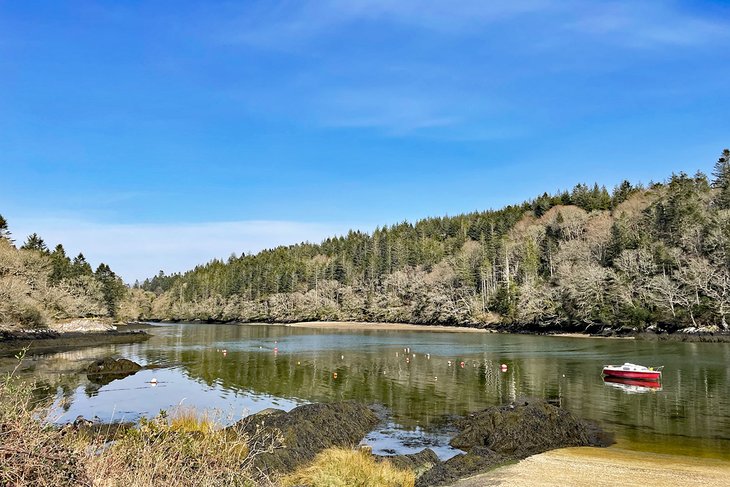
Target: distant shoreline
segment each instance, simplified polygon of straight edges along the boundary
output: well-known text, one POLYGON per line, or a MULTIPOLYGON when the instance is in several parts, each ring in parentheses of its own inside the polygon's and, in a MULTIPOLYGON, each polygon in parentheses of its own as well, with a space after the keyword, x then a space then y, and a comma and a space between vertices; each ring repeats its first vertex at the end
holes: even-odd
POLYGON ((5 332, 0 335, 0 357, 14 355, 27 348, 30 354, 65 351, 73 349, 121 343, 134 343, 148 340, 151 335, 141 330, 73 332, 56 332, 49 330, 40 330, 35 332, 5 332))
POLYGON ((376 330, 399 331, 418 331, 439 332, 462 333, 497 333, 494 331, 482 328, 476 328, 459 326, 431 325, 396 323, 364 322, 324 321, 314 321, 312 322, 297 322, 284 324, 284 326, 299 328, 333 329, 338 330, 376 330))

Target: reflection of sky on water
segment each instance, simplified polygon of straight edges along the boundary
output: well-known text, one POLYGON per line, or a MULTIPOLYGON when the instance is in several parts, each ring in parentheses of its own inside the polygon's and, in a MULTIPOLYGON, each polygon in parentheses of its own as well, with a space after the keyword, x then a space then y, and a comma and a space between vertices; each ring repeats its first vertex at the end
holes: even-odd
POLYGON ((426 431, 419 427, 412 430, 405 430, 397 424, 392 422, 387 422, 368 434, 360 443, 371 446, 374 454, 381 455, 410 454, 418 453, 425 448, 431 448, 442 461, 464 452, 448 445, 449 440, 454 434, 450 431, 426 431))
POLYGON ((97 417, 103 421, 135 421, 142 417, 152 417, 160 412, 180 405, 219 413, 222 420, 229 424, 248 415, 270 407, 289 410, 305 402, 271 396, 266 394, 240 393, 229 390, 218 384, 209 386, 199 380, 191 379, 178 368, 167 369, 143 370, 131 376, 117 380, 100 387, 90 383, 75 390, 70 407, 65 411, 57 406, 55 410, 55 422, 62 423, 72 421, 79 415, 89 418, 97 417), (150 384, 152 377, 159 382, 155 385, 150 384))
MULTIPOLYGON (((445 437, 438 429, 444 416, 460 415, 525 396, 559 398, 563 406, 583 417, 597 421, 616 432, 620 442, 635 445, 658 444, 658 449, 688 445, 704 454, 730 450, 730 388, 727 365, 730 361, 730 344, 664 343, 618 340, 490 334, 383 331, 344 331, 261 325, 171 325, 152 328, 153 337, 146 343, 112 345, 26 358, 22 371, 60 391, 68 408, 60 420, 72 420, 79 415, 130 420, 181 404, 204 409, 216 409, 231 420, 270 407, 290 409, 299 403, 353 399, 367 403, 380 403, 390 409, 393 426, 370 438, 377 450, 390 450, 393 443, 401 445, 397 451, 407 451, 414 438, 441 438, 436 447, 445 445, 445 437), (627 362, 666 366, 661 389, 649 394, 636 394, 626 388, 608 387, 600 377, 603 364, 627 362), (161 368, 144 371, 101 387, 91 384, 82 371, 91 360, 107 356, 122 357, 161 368), (156 388, 147 383, 154 376, 161 382, 156 388), (502 363, 509 365, 506 373, 499 370, 502 363)), ((12 368, 13 360, 0 359, 0 370, 12 368)))

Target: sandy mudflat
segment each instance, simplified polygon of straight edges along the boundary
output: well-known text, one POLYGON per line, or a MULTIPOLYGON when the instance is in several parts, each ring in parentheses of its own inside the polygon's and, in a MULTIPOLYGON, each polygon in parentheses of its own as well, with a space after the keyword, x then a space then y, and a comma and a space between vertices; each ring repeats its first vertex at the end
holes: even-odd
POLYGON ((603 339, 626 340, 633 340, 636 338, 633 336, 598 336, 582 333, 556 333, 551 335, 545 335, 548 336, 562 337, 575 338, 599 338, 603 339))
POLYGON ((404 331, 454 332, 469 333, 488 333, 489 331, 483 329, 453 326, 425 325, 394 323, 379 323, 357 322, 334 322, 301 322, 288 324, 287 326, 295 327, 346 330, 381 330, 404 331))
POLYGON ((518 463, 496 469, 488 473, 456 482, 452 487, 507 486, 525 487, 530 486, 627 486, 648 487, 671 486, 730 486, 730 458, 723 460, 632 451, 613 448, 566 448, 532 456, 518 463))

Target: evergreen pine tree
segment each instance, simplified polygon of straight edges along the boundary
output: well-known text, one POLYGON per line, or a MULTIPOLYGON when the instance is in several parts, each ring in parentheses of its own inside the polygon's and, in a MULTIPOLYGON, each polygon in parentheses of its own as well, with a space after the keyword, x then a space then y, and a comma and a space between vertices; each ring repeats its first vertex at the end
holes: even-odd
POLYGON ((712 173, 713 177, 712 186, 720 191, 719 192, 715 199, 716 204, 723 209, 730 209, 730 150, 725 149, 715 165, 712 173))
POLYGON ((43 239, 35 233, 33 233, 27 237, 26 242, 22 245, 21 249, 38 251, 44 253, 48 253, 48 249, 43 239))
POLYGON ((9 241, 11 243, 15 242, 11 239, 11 234, 8 228, 8 224, 6 219, 0 214, 0 239, 4 239, 9 241))

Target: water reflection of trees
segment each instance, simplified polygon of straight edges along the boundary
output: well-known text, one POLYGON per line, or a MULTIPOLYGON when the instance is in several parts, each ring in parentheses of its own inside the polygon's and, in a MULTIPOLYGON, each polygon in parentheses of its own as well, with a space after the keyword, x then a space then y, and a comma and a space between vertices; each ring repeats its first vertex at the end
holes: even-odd
POLYGON ((358 334, 351 334, 350 348, 316 347, 305 340, 321 339, 323 344, 331 344, 332 332, 319 332, 260 326, 194 326, 172 327, 147 343, 45 355, 29 362, 23 372, 34 376, 40 385, 39 394, 71 398, 87 380, 76 372, 91 360, 112 354, 137 359, 144 363, 179 367, 188 377, 201 383, 234 391, 316 401, 352 399, 389 406, 397 422, 407 427, 439 425, 444 415, 459 415, 526 396, 555 398, 576 414, 599 421, 629 442, 689 443, 693 441, 704 449, 727 450, 730 439, 730 383, 728 379, 730 344, 656 344, 586 340, 563 341, 545 337, 484 336, 434 337, 430 335, 405 336, 416 344, 407 357, 402 347, 386 341, 358 350, 358 334), (663 390, 634 395, 603 384, 599 373, 606 356, 622 360, 637 356, 666 365, 663 390), (280 353, 273 353, 274 339, 279 341, 280 353), (465 355, 451 354, 449 350, 469 350, 465 355), (508 372, 500 372, 500 363, 508 364, 508 372), (227 355, 217 350, 227 348, 227 355))
MULTIPOLYGON (((730 439, 730 407, 728 400, 730 390, 725 367, 708 364, 672 368, 666 373, 664 391, 633 395, 605 386, 600 378, 600 370, 579 361, 566 361, 564 357, 517 358, 505 360, 509 367, 505 374, 499 371, 500 362, 488 354, 450 358, 433 355, 429 361, 424 354, 408 355, 409 362, 401 349, 389 349, 376 352, 347 352, 343 359, 339 351, 323 351, 316 354, 275 354, 269 351, 229 351, 226 356, 214 350, 182 350, 178 357, 190 375, 210 385, 216 383, 226 388, 310 400, 352 399, 385 404, 391 409, 397 421, 407 427, 426 426, 441 419, 443 415, 458 415, 523 397, 543 397, 559 399, 563 405, 581 416, 594 419, 625 436, 644 441, 657 435, 703 438, 711 443, 715 439, 730 439)), ((683 360, 693 361, 693 353, 689 349, 683 360)), ((722 352, 726 358, 728 351, 726 346, 722 352)))

